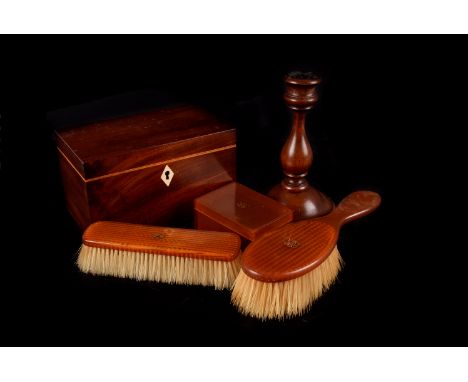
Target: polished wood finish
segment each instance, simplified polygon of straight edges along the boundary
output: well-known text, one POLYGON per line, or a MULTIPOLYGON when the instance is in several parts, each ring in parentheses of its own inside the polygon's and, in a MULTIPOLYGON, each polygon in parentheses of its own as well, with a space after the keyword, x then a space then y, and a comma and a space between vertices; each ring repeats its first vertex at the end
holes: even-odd
POLYGON ((83 230, 91 220, 90 215, 90 209, 88 205, 87 192, 87 186, 77 174, 62 155, 58 155, 60 171, 61 173, 67 208, 71 215, 83 230))
POLYGON ((193 220, 193 199, 234 180, 236 176, 236 131, 204 110, 192 106, 182 105, 157 110, 134 116, 130 116, 57 131, 56 135, 59 158, 68 209, 82 229, 94 221, 105 220, 115 220, 133 223, 163 225, 174 225, 183 220, 185 225, 193 220), (174 174, 169 187, 162 181, 161 176, 167 164, 174 174))
POLYGON ((312 164, 313 154, 307 135, 305 127, 306 114, 315 104, 318 98, 317 87, 320 82, 319 78, 309 73, 292 73, 285 77, 286 89, 284 100, 293 113, 293 120, 291 132, 281 152, 281 161, 285 177, 281 184, 274 187, 268 195, 289 207, 294 211, 295 220, 310 218, 325 215, 333 209, 333 204, 331 200, 315 188, 308 184, 306 177, 312 164))
POLYGON ((319 218, 292 223, 270 232, 258 240, 250 244, 244 252, 242 260, 242 270, 251 278, 264 282, 278 282, 285 281, 302 276, 317 267, 329 256, 336 244, 341 226, 346 223, 368 214, 379 206, 381 200, 379 194, 369 191, 359 191, 349 195, 328 215, 319 218))
POLYGON ((279 227, 292 221, 293 215, 290 209, 275 201, 243 185, 234 182, 196 199, 194 205, 195 211, 196 227, 200 229, 206 229, 235 232, 248 241, 252 241, 257 239, 271 230, 279 227))
POLYGON ((236 259, 240 252, 240 237, 232 233, 213 232, 197 230, 161 227, 114 222, 97 222, 90 225, 83 234, 83 244, 89 247, 93 247, 131 252, 146 253, 161 255, 176 256, 217 261, 231 261, 236 259))
POLYGON ((177 158, 208 151, 222 147, 236 144, 235 130, 204 110, 190 105, 179 105, 181 106, 163 108, 141 114, 118 118, 63 130, 56 131, 57 146, 73 164, 83 178, 90 179, 104 175, 112 174, 154 163, 164 162, 171 158, 177 158))

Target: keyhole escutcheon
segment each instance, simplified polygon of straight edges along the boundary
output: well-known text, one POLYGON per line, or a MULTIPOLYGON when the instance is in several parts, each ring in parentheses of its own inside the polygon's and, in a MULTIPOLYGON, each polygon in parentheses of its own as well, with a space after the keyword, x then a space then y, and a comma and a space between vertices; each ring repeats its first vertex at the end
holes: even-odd
POLYGON ((174 173, 171 168, 167 165, 166 165, 162 172, 160 177, 162 181, 167 185, 165 186, 169 186, 174 175, 174 173))

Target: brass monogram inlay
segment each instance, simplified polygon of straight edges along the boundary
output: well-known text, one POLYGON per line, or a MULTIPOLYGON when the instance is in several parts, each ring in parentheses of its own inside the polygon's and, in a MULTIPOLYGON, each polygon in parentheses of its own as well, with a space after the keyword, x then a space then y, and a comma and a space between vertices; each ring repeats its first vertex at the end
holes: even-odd
POLYGON ((238 201, 237 203, 236 201, 236 206, 239 208, 244 209, 250 206, 249 204, 243 201, 238 201))
POLYGON ((294 240, 290 238, 289 238, 283 242, 284 245, 289 248, 296 248, 300 246, 300 243, 296 240, 294 240))

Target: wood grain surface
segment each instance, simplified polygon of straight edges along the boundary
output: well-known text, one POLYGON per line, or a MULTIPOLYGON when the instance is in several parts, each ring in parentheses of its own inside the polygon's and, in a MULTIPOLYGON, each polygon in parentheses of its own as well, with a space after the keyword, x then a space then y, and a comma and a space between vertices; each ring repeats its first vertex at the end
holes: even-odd
POLYGON ((57 131, 56 135, 59 161, 68 209, 80 227, 84 229, 92 222, 105 220, 154 225, 191 225, 193 221, 193 200, 236 179, 236 130, 210 114, 196 107, 186 105, 160 109, 145 113, 57 131), (174 174, 169 186, 162 181, 161 176, 167 164, 174 174))
POLYGON ((219 120, 205 110, 189 105, 183 105, 175 107, 167 107, 140 114, 97 122, 92 124, 55 131, 57 145, 82 177, 87 180, 106 175, 117 174, 124 171, 189 155, 209 151, 236 144, 235 129, 219 120))
POLYGON ((284 180, 270 191, 269 196, 277 200, 294 211, 294 220, 308 219, 329 214, 334 206, 332 200, 309 184, 306 178, 313 161, 313 152, 308 139, 306 128, 306 116, 309 110, 314 107, 318 99, 318 93, 317 88, 320 82, 319 78, 311 73, 302 73, 296 72, 285 76, 285 89, 284 99, 288 108, 292 111, 292 124, 290 133, 282 149, 280 157, 284 175, 284 180))
POLYGON ((332 213, 323 217, 288 224, 271 232, 249 245, 245 251, 242 260, 242 269, 251 278, 265 282, 274 282, 285 281, 299 277, 314 269, 326 259, 336 245, 341 225, 368 214, 377 208, 380 203, 380 195, 366 190, 353 193, 346 197, 332 213))
POLYGON ((232 231, 251 241, 257 239, 262 235, 271 230, 279 227, 292 221, 293 215, 290 209, 274 200, 251 189, 241 184, 233 182, 198 198, 194 201, 195 211, 196 227, 200 229, 220 229, 224 231, 232 231))
POLYGON ((96 222, 89 226, 83 234, 83 244, 90 247, 155 254, 195 258, 222 261, 231 261, 237 258, 240 252, 240 237, 232 233, 222 232, 215 232, 186 229, 150 226, 113 222, 96 222))

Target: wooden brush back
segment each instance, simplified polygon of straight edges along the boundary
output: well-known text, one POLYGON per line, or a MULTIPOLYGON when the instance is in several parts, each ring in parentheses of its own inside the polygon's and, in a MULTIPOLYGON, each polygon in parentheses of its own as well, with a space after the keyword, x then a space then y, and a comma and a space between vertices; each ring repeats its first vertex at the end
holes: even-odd
POLYGON ((240 254, 240 238, 236 234, 224 232, 215 232, 187 229, 161 227, 115 222, 95 222, 87 228, 83 235, 83 244, 90 247, 97 247, 123 251, 149 253, 157 255, 164 255, 186 257, 219 261, 232 261, 240 254))
POLYGON ((285 281, 302 276, 317 267, 329 256, 336 244, 340 228, 344 224, 369 214, 380 205, 381 199, 377 193, 369 191, 358 191, 349 195, 328 215, 318 218, 288 224, 271 232, 249 245, 245 251, 242 260, 242 269, 249 276, 257 280, 268 282, 276 282, 285 281))
POLYGON ((337 242, 337 232, 336 228, 319 220, 309 220, 290 224, 269 233, 260 239, 250 244, 245 251, 242 261, 242 268, 247 275, 255 279, 266 282, 274 282, 285 281, 302 276, 322 263, 332 251, 337 242))

